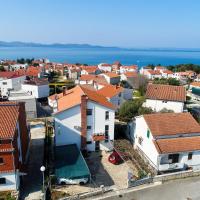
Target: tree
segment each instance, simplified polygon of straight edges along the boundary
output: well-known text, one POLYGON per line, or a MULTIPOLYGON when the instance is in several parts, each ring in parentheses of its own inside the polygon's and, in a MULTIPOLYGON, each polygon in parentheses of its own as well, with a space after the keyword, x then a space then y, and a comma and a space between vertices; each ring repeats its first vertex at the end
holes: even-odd
POLYGON ((169 109, 163 108, 164 109, 160 110, 160 113, 174 113, 174 111, 169 109))
POLYGON ((0 71, 5 71, 5 69, 3 65, 0 65, 0 71))
POLYGON ((153 84, 161 84, 170 85, 174 85, 179 86, 180 85, 180 81, 174 78, 170 78, 166 79, 167 78, 162 78, 158 79, 160 78, 156 78, 153 80, 153 84))
POLYGON ((138 115, 150 114, 154 112, 153 111, 151 108, 145 107, 140 107, 138 110, 138 115))
POLYGON ((131 121, 134 117, 138 115, 138 111, 141 106, 142 108, 142 105, 144 101, 144 99, 142 99, 144 98, 136 99, 124 102, 120 108, 119 113, 119 119, 126 122, 131 121))

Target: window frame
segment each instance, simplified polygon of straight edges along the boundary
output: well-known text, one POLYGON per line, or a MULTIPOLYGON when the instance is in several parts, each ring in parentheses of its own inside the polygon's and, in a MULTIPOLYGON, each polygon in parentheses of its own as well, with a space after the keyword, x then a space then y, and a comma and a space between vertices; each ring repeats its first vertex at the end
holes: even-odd
POLYGON ((86 114, 87 116, 91 116, 93 111, 92 109, 86 109, 86 114))
POLYGON ((105 111, 105 120, 109 120, 109 111, 105 111))
POLYGON ((0 180, 0 185, 6 184, 6 178, 5 177, 1 177, 0 180))
POLYGON ((193 152, 189 152, 188 155, 188 160, 192 160, 193 156, 193 152))

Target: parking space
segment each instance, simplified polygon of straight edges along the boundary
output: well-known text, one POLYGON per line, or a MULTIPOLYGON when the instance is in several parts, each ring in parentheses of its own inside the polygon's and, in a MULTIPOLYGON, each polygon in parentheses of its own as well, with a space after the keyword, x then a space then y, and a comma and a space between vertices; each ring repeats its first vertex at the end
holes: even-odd
POLYGON ((94 152, 90 153, 86 160, 87 163, 91 173, 91 182, 85 185, 72 185, 60 186, 56 186, 54 190, 58 191, 63 192, 67 195, 75 195, 79 194, 93 191, 97 189, 104 184, 105 188, 107 186, 113 187, 111 188, 118 189, 127 188, 127 184, 128 172, 129 171, 131 170, 129 166, 126 162, 124 162, 118 165, 113 164, 108 161, 108 157, 112 153, 103 151, 101 152, 94 152))

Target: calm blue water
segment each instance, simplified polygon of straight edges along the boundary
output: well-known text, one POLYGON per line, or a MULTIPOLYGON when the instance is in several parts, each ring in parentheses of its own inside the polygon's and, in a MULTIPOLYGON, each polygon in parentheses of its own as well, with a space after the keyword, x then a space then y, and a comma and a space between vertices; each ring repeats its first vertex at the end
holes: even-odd
POLYGON ((124 50, 94 49, 93 50, 85 48, 86 49, 72 48, 68 48, 36 47, 0 47, 0 59, 6 59, 29 58, 47 58, 51 60, 49 61, 72 63, 84 63, 92 65, 93 64, 97 64, 103 62, 112 63, 115 61, 119 61, 125 65, 135 64, 139 64, 139 66, 143 66, 149 64, 159 64, 164 65, 188 63, 200 64, 200 52, 196 52, 186 51, 182 52, 178 51, 139 51, 135 50, 129 51, 124 50))

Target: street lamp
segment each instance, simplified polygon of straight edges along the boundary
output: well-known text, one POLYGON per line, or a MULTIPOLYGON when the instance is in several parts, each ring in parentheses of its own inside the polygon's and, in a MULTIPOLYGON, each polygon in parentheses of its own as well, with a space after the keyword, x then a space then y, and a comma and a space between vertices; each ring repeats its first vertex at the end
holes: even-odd
POLYGON ((45 192, 44 189, 45 191, 44 184, 44 174, 45 168, 46 167, 42 166, 40 168, 41 173, 42 171, 43 179, 43 192, 45 192))

